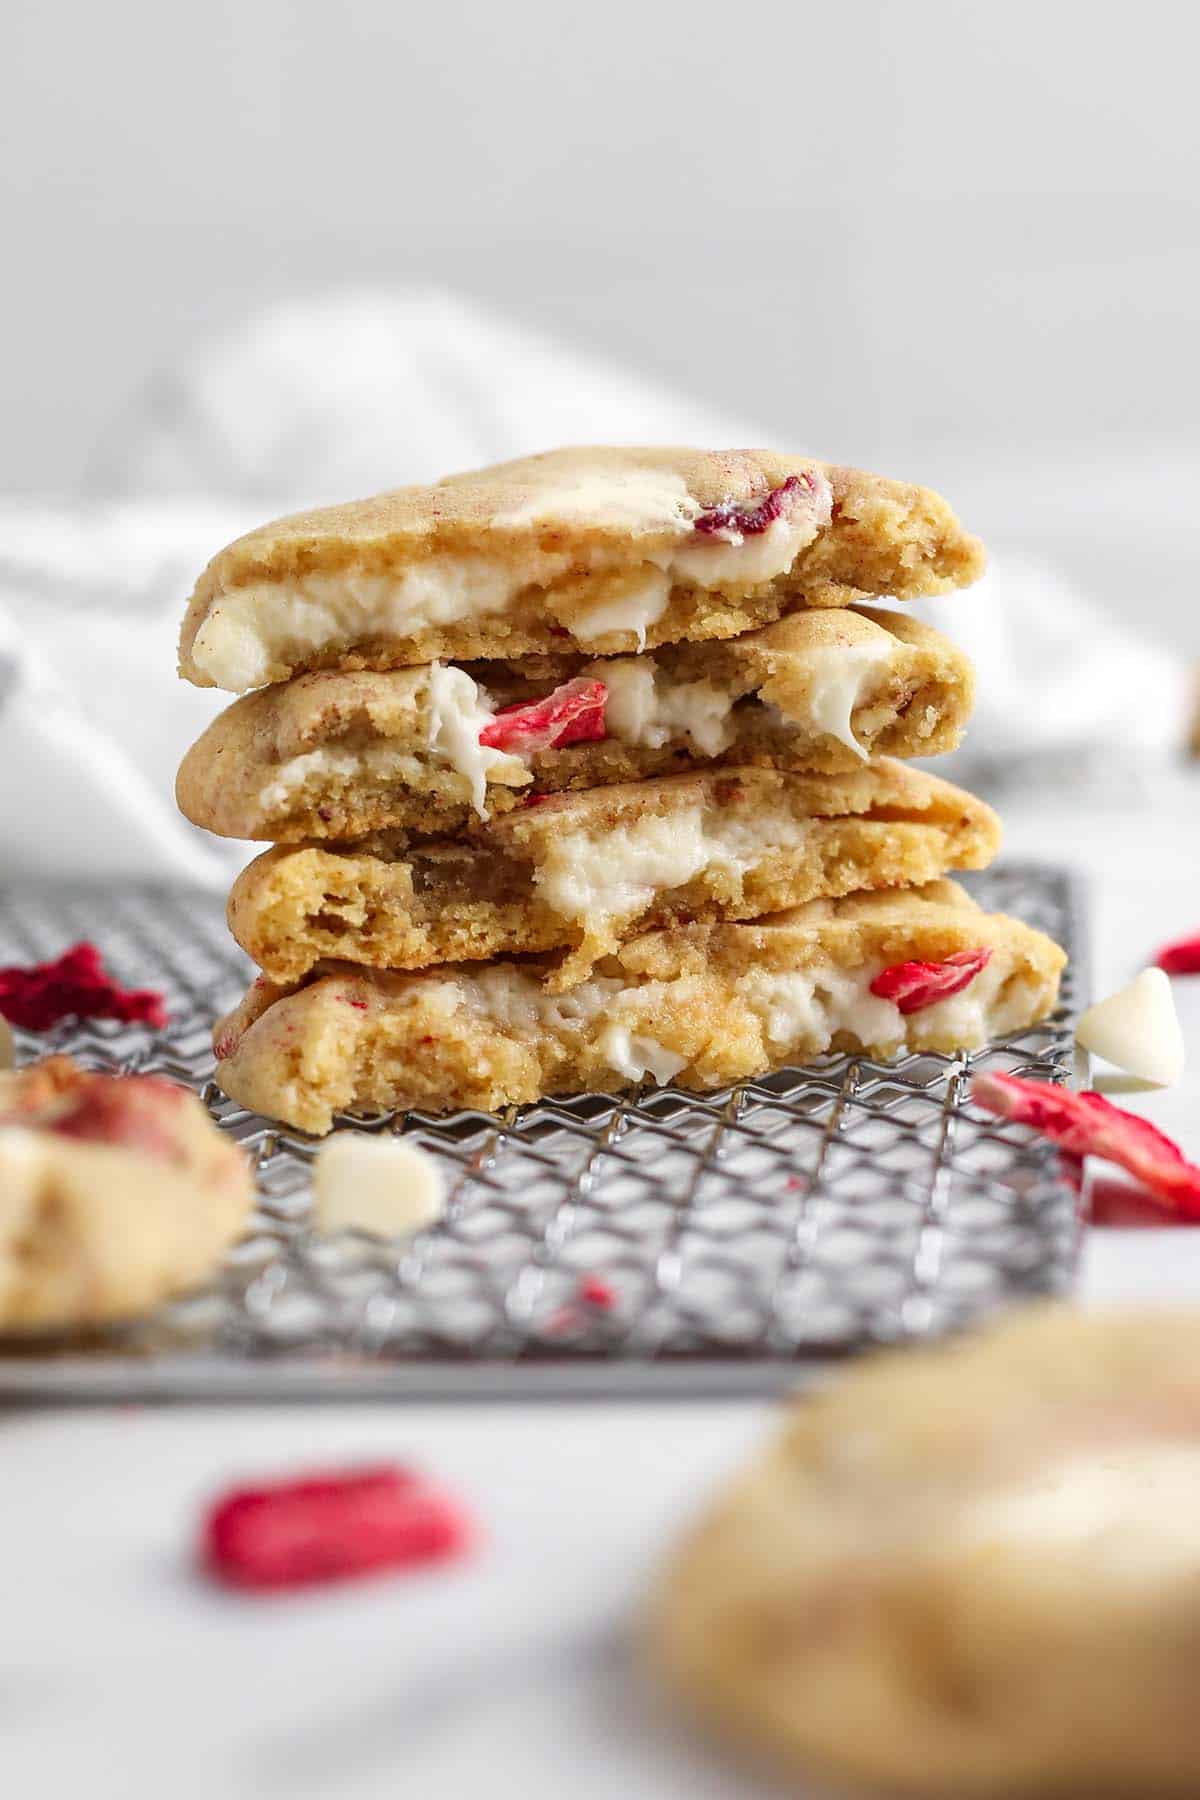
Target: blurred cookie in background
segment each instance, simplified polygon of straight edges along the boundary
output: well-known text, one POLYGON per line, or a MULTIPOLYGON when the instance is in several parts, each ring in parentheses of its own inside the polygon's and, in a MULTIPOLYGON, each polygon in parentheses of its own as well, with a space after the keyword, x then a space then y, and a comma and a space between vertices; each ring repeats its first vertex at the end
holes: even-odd
POLYGON ((1200 1625, 1200 1314, 1097 1316, 1040 1308, 966 1342, 881 1356, 795 1406, 782 1432, 690 1531, 655 1595, 650 1643, 657 1668, 698 1713, 794 1768, 908 1795, 1135 1795, 1141 1800, 1200 1792, 1200 1717, 1194 1701, 1194 1665, 1200 1625))

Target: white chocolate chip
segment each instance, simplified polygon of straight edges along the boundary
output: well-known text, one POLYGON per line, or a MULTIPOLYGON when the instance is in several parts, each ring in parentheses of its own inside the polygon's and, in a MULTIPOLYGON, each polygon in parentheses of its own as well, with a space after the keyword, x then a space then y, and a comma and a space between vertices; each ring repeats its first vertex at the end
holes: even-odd
POLYGON ((1080 1046, 1136 1077, 1157 1086, 1172 1086, 1182 1075, 1185 1057, 1184 1041, 1176 1012, 1170 981, 1162 969, 1147 968, 1125 987, 1088 1009, 1079 1020, 1076 1035, 1080 1046))
POLYGON ((0 1014, 0 1069, 12 1069, 15 1065, 15 1049, 12 1031, 8 1021, 0 1014))
POLYGON ((420 1148, 399 1138, 343 1130, 326 1141, 317 1152, 313 1176, 313 1213, 315 1228, 323 1234, 355 1229, 390 1238, 410 1235, 435 1223, 444 1210, 444 1180, 438 1163, 420 1148))

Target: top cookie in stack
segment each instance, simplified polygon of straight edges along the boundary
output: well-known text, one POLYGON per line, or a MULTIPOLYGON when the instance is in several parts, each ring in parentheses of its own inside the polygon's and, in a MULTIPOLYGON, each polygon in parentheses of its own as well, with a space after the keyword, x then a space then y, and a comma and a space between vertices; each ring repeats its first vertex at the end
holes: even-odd
POLYGON ((989 995, 1012 1021, 1045 1004, 1055 970, 1024 928, 972 920, 958 891, 931 891, 872 920, 829 912, 838 897, 885 887, 909 889, 990 860, 999 837, 995 816, 971 796, 889 759, 953 748, 971 709, 970 665, 943 637, 899 613, 848 605, 869 594, 907 599, 967 583, 981 570, 982 552, 938 496, 872 475, 772 453, 586 449, 557 452, 265 526, 221 552, 200 580, 184 625, 180 669, 191 681, 249 692, 209 727, 180 770, 179 803, 199 825, 275 843, 235 884, 230 925, 271 981, 219 1033, 222 1083, 232 1095, 309 1129, 326 1129, 335 1107, 502 1105, 580 1084, 614 1086, 652 1074, 704 1086, 822 1050, 839 1039, 893 1049, 913 1039, 902 1008, 869 992, 864 943, 893 962, 968 939, 992 967, 971 1017, 933 1004, 920 1038, 934 1047, 986 1030, 989 995), (784 914, 789 928, 769 956, 743 921, 784 914), (324 1020, 330 981, 359 1018, 330 1032, 324 1020), (788 1005, 751 979, 756 962, 791 987, 788 1005))
POLYGON ((316 669, 392 669, 448 659, 499 658, 576 648, 594 656, 734 636, 804 606, 839 606, 877 594, 907 600, 968 584, 982 571, 982 550, 939 497, 923 489, 804 459, 756 451, 573 449, 550 453, 286 519, 252 532, 218 554, 199 581, 184 623, 179 667, 186 680, 239 693, 316 669))

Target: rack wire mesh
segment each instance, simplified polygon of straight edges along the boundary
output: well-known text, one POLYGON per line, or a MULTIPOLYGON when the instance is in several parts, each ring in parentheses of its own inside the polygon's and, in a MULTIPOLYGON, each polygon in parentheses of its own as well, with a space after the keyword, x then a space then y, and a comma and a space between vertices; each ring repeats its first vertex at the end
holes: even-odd
POLYGON ((1042 865, 1004 865, 971 881, 979 900, 1046 930, 1071 952, 1060 1008, 1050 1020, 968 1056, 911 1055, 889 1064, 838 1056, 701 1096, 670 1087, 623 1097, 587 1095, 533 1105, 508 1120, 473 1112, 342 1122, 347 1129, 405 1132, 446 1164, 449 1198, 444 1219, 404 1243, 351 1232, 320 1238, 309 1227, 310 1166, 317 1142, 233 1106, 212 1083, 211 1021, 244 987, 249 968, 225 931, 220 901, 204 891, 145 888, 0 889, 0 962, 41 960, 83 936, 97 940, 121 978, 166 990, 172 1023, 164 1034, 107 1023, 66 1024, 35 1040, 16 1034, 23 1055, 66 1050, 89 1066, 169 1075, 190 1085, 256 1161, 260 1196, 252 1226, 209 1288, 92 1342, 31 1343, 0 1356, 0 1395, 9 1397, 632 1394, 769 1391, 796 1381, 814 1362, 876 1342, 932 1337, 999 1307, 1069 1287, 1080 1244, 1077 1199, 1050 1146, 971 1107, 966 1097, 971 1070, 989 1066, 1060 1080, 1073 1074, 1073 1019, 1083 995, 1081 897, 1067 872, 1042 865))

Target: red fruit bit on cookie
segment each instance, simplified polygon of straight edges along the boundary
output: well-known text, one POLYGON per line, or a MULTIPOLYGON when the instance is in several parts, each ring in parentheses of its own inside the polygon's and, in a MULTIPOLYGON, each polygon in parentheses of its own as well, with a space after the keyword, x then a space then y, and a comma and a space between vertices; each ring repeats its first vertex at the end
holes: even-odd
POLYGON ((209 1572, 230 1585, 260 1589, 283 1589, 358 1577, 380 1570, 415 1567, 461 1554, 474 1538, 474 1527, 463 1510, 450 1497, 409 1470, 387 1465, 318 1474, 233 1490, 211 1506, 202 1530, 202 1559, 209 1572))
POLYGON ((186 1091, 170 1081, 150 1076, 115 1076, 85 1071, 67 1057, 54 1057, 20 1071, 17 1085, 0 1108, 0 1124, 17 1123, 65 1137, 135 1149, 170 1160, 177 1160, 182 1154, 175 1128, 175 1115, 186 1091))
POLYGON ((1200 934, 1173 942, 1157 951, 1155 965, 1169 975, 1200 974, 1200 934))
POLYGON ((125 989, 107 974, 98 947, 86 941, 76 944, 57 959, 30 967, 11 966, 0 968, 0 1014, 12 1024, 31 1031, 47 1030, 65 1018, 108 1018, 147 1024, 161 1030, 168 1021, 163 996, 153 989, 125 989))
POLYGON ((581 1303, 596 1310, 610 1310, 617 1304, 617 1291, 604 1278, 594 1274, 590 1274, 581 1278, 577 1287, 577 1296, 581 1303))
POLYGON ((1200 1168, 1186 1160, 1178 1146, 1144 1118, 1114 1106, 1095 1091, 1077 1092, 997 1072, 977 1074, 972 1083, 971 1098, 984 1109, 1040 1132, 1073 1156, 1095 1155, 1127 1169, 1163 1204, 1184 1216, 1200 1218, 1200 1168))
POLYGON ((991 948, 981 948, 957 953, 940 962, 913 961, 896 964, 884 969, 871 983, 870 992, 877 997, 893 1001, 902 1015, 912 1014, 953 996, 965 989, 991 960, 991 948))
POLYGON ((560 686, 544 699, 503 709, 480 731, 479 742, 486 747, 530 754, 580 741, 600 741, 607 735, 606 714, 608 692, 604 683, 579 677, 560 686))
POLYGON ((152 1077, 96 1075, 83 1083, 68 1110, 44 1122, 45 1128, 60 1136, 129 1148, 169 1160, 179 1160, 183 1153, 173 1130, 171 1116, 184 1097, 184 1090, 169 1082, 152 1077))
POLYGON ((809 473, 791 475, 779 486, 772 489, 759 500, 748 502, 725 501, 700 513, 693 521, 693 530, 707 535, 734 536, 751 536, 761 534, 786 510, 793 497, 801 494, 812 495, 815 491, 815 482, 809 473))

